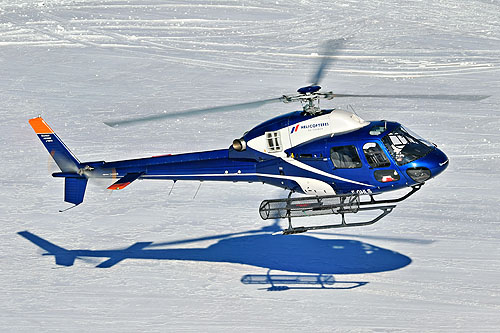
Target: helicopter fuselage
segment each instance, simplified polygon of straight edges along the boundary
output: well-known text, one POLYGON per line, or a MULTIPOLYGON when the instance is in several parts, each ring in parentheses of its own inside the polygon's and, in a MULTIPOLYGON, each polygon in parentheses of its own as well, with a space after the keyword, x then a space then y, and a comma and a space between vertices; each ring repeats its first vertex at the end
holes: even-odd
MULTIPOLYGON (((340 110, 323 110, 321 114, 314 115, 294 112, 271 119, 257 126, 238 139, 227 149, 109 162, 93 162, 83 163, 79 166, 80 176, 119 179, 110 189, 122 189, 137 179, 149 179, 248 182, 259 182, 310 195, 326 195, 352 193, 374 194, 414 186, 436 176, 448 166, 448 157, 434 145, 409 132, 400 123, 385 121, 365 121, 352 113, 340 110)), ((62 172, 53 176, 68 177, 68 173, 62 172)))

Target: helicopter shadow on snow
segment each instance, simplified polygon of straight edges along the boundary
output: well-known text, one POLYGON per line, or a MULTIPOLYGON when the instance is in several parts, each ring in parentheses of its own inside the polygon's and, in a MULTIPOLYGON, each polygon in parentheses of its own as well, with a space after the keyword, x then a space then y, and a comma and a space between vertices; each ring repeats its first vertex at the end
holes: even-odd
POLYGON ((110 268, 127 259, 166 260, 178 260, 235 263, 268 269, 268 274, 246 274, 241 279, 242 284, 271 285, 267 290, 310 289, 352 289, 369 283, 358 281, 336 281, 333 276, 339 274, 360 274, 382 272, 400 269, 410 264, 411 260, 408 256, 361 241, 349 239, 324 239, 304 234, 285 236, 272 234, 280 229, 276 221, 273 225, 254 230, 160 243, 146 242, 138 242, 126 248, 110 250, 87 250, 83 249, 69 250, 48 241, 28 231, 24 231, 17 233, 47 252, 42 255, 54 256, 57 265, 72 266, 77 259, 99 258, 104 260, 95 267, 102 268, 110 268), (218 241, 208 247, 192 248, 178 247, 184 244, 193 243, 211 240, 218 241), (271 270, 294 273, 295 274, 270 274, 271 270))

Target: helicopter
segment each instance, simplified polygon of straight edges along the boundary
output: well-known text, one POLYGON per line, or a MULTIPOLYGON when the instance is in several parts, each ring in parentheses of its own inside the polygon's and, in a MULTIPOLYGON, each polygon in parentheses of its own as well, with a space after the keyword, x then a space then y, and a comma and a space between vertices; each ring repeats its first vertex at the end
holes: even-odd
POLYGON ((449 166, 449 158, 435 144, 419 136, 400 123, 384 120, 366 121, 353 112, 334 108, 324 109, 319 106, 319 101, 346 97, 369 98, 390 98, 477 101, 490 97, 483 95, 394 95, 338 94, 331 91, 322 91, 319 84, 338 47, 344 40, 331 40, 326 43, 324 55, 309 85, 299 88, 295 94, 243 103, 169 113, 115 121, 106 121, 106 125, 113 127, 185 116, 203 115, 207 113, 235 111, 254 108, 277 102, 289 103, 300 102, 303 109, 276 116, 260 124, 233 140, 228 148, 206 151, 107 162, 101 161, 80 162, 45 121, 39 116, 28 121, 60 169, 51 176, 65 179, 64 200, 75 207, 83 202, 88 178, 105 178, 114 180, 108 190, 122 190, 138 179, 181 181, 201 181, 260 182, 290 191, 287 198, 265 200, 260 204, 259 213, 262 219, 288 219, 288 227, 280 232, 285 235, 300 233, 312 230, 362 226, 373 224, 392 212, 398 202, 405 200, 419 190, 426 182, 442 173, 449 166), (292 218, 314 216, 327 214, 340 215, 340 223, 322 225, 293 227, 292 218), (347 222, 345 215, 378 210, 378 216, 363 222, 347 222), (408 188, 408 193, 395 199, 377 200, 376 195, 408 188), (293 193, 306 195, 291 198, 293 193))

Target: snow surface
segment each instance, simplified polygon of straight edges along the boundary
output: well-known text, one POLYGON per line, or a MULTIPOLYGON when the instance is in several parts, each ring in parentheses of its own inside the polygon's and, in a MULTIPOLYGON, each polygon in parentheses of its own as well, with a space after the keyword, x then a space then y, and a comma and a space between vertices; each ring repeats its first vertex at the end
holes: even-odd
MULTIPOLYGON (((370 1, 251 1, 70 0, 0 1, 0 108, 1 122, 0 238, 0 331, 356 331, 497 331, 500 324, 500 194, 500 98, 500 2, 496 0, 370 1), (110 160, 226 147, 246 130, 275 115, 293 110, 294 105, 275 105, 238 113, 226 113, 113 129, 102 124, 105 120, 276 97, 305 85, 318 62, 319 45, 326 39, 350 37, 321 85, 339 93, 491 94, 491 98, 477 102, 422 100, 344 99, 325 103, 339 107, 353 106, 364 119, 389 119, 401 122, 439 145, 451 159, 449 168, 375 226, 354 229, 289 236, 270 236, 278 226, 261 220, 257 212, 260 200, 286 196, 284 191, 260 184, 204 183, 195 199, 197 182, 178 182, 169 197, 171 182, 142 181, 111 195, 105 189, 109 182, 91 182, 83 205, 61 214, 58 210, 64 208, 62 180, 50 177, 53 167, 47 153, 26 121, 40 113, 81 160, 110 160), (149 259, 125 259, 108 268, 95 268, 107 258, 82 258, 69 267, 59 266, 38 247, 16 233, 26 230, 68 250, 114 250, 118 257, 149 255, 149 259), (137 242, 153 242, 142 250, 123 251, 137 242)), ((329 222, 331 217, 316 217, 296 224, 319 224, 329 222)))

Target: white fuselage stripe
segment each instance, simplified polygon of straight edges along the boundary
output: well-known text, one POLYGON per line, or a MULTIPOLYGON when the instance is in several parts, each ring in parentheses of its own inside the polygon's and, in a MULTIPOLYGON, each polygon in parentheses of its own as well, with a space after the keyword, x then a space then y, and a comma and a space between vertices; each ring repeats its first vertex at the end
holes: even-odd
POLYGON ((166 177, 174 179, 181 179, 184 177, 229 177, 236 176, 240 177, 249 176, 264 177, 278 179, 284 179, 293 181, 297 183, 301 188, 304 193, 319 193, 316 191, 320 191, 320 193, 329 194, 336 194, 332 186, 326 182, 321 181, 313 178, 300 177, 292 176, 280 175, 276 175, 256 173, 249 173, 245 174, 241 173, 231 174, 227 174, 204 174, 182 175, 145 175, 145 179, 150 179, 166 177))

